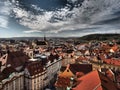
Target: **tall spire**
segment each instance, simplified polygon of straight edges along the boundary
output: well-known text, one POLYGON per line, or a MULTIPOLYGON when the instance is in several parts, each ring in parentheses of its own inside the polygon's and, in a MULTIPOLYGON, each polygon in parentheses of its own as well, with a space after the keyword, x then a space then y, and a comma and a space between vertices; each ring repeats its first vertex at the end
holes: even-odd
POLYGON ((44 41, 46 41, 46 37, 44 33, 44 41))

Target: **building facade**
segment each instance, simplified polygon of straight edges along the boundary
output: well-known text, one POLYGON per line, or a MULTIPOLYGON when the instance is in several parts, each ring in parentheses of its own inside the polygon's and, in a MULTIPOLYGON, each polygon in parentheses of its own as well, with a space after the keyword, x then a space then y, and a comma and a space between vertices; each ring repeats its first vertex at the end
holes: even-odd
POLYGON ((0 90, 24 90, 24 82, 23 84, 24 80, 24 72, 17 72, 14 68, 10 67, 5 68, 1 73, 1 75, 0 80, 1 78, 0 86, 0 90))

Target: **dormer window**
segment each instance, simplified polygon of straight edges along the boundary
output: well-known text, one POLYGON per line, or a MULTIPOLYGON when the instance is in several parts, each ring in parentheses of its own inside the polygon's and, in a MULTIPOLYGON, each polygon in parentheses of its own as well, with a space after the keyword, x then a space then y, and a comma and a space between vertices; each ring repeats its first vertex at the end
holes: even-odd
POLYGON ((66 71, 69 72, 69 70, 66 71))

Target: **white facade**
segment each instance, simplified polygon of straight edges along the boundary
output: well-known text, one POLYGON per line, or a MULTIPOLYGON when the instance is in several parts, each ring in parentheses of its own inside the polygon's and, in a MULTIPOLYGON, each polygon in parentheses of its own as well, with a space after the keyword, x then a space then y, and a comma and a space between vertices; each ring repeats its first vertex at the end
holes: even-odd
POLYGON ((30 76, 26 74, 25 77, 25 90, 43 90, 43 89, 47 84, 46 85, 46 80, 45 80, 47 75, 46 71, 43 72, 33 76, 30 76))
POLYGON ((2 80, 0 90, 24 90, 24 82, 23 84, 24 80, 24 75, 23 74, 25 73, 22 72, 20 73, 12 73, 9 77, 9 78, 2 80))
POLYGON ((58 73, 62 65, 62 61, 59 57, 59 60, 56 60, 55 58, 54 62, 50 63, 49 61, 46 67, 47 69, 48 83, 54 78, 54 75, 58 73))
MULTIPOLYGON (((26 67, 23 72, 17 73, 19 72, 13 72, 9 77, 9 78, 2 80, 2 82, 0 84, 0 90, 43 90, 43 88, 49 84, 50 84, 50 82, 58 72, 61 67, 62 63, 62 59, 60 57, 57 61, 55 58, 53 62, 48 62, 47 65, 42 67, 42 65, 38 64, 40 61, 33 60, 32 62, 32 60, 29 62, 33 63, 33 64, 31 64, 30 63, 30 67, 26 67), (33 70, 33 72, 31 75, 31 71, 30 70, 33 70), (31 66, 32 65, 33 65, 33 68, 35 69, 32 69, 31 66), (42 70, 39 68, 43 68, 42 70), (36 67, 38 68, 35 68, 36 67), (39 71, 40 70, 42 71, 39 71)), ((28 66, 29 64, 28 62, 28 66)))

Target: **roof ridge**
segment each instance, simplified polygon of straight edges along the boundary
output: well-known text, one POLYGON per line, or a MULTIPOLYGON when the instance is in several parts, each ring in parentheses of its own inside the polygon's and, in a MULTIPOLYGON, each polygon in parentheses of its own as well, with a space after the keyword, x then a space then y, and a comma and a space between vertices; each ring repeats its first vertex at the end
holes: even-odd
POLYGON ((100 83, 92 90, 97 90, 97 88, 101 86, 101 83, 100 83))
MULTIPOLYGON (((88 75, 93 72, 93 71, 98 73, 98 70, 94 70, 84 75, 83 77, 88 75)), ((81 78, 81 77, 80 76, 80 78, 81 78)))

